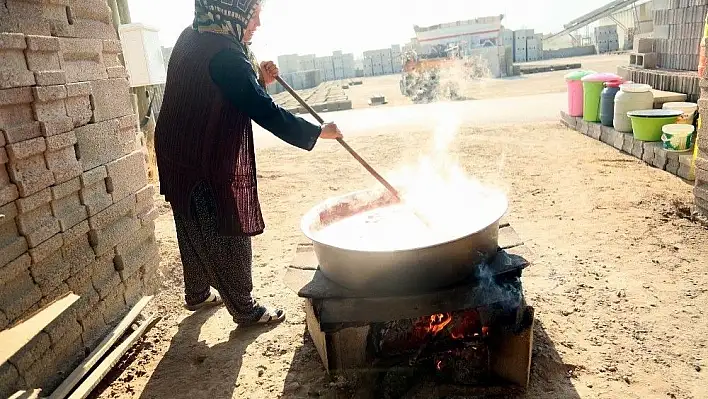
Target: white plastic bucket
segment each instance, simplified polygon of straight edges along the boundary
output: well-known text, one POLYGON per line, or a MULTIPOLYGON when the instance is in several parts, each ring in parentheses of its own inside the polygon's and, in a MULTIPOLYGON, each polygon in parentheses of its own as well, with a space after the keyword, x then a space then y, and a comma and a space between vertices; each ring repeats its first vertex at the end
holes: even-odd
POLYGON ((676 123, 679 124, 684 124, 693 125, 694 119, 699 106, 695 103, 685 102, 671 102, 663 104, 663 109, 668 109, 679 110, 683 112, 683 115, 679 117, 676 123))
POLYGON ((683 124, 670 124, 662 127, 662 143, 665 150, 678 152, 687 151, 691 149, 695 129, 693 125, 683 124))

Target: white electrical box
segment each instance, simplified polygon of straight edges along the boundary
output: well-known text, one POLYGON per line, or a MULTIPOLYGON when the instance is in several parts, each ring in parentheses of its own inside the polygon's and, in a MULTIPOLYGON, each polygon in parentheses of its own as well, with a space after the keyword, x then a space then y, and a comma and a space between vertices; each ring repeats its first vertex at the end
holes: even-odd
POLYGON ((125 62, 129 77, 130 86, 134 87, 164 84, 166 80, 166 68, 159 39, 159 29, 142 24, 137 23, 122 25, 118 28, 125 62))

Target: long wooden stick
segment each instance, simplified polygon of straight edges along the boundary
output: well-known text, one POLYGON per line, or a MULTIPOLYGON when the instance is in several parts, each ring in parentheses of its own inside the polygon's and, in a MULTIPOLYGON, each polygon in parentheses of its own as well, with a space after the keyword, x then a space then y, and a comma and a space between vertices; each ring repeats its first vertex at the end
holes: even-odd
MULTIPOLYGON (((352 148, 341 138, 336 140, 373 176, 393 195, 396 200, 400 202, 401 198, 397 190, 367 162, 352 148)), ((307 110, 320 124, 324 124, 324 119, 311 107, 304 101, 294 89, 279 76, 277 76, 276 80, 307 110)))

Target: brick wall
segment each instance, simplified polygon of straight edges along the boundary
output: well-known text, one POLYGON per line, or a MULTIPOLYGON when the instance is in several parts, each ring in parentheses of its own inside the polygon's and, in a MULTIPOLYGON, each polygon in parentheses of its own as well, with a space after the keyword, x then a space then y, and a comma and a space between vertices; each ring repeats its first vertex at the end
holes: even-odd
POLYGON ((699 129, 697 141, 698 145, 698 157, 695 164, 695 179, 696 185, 694 190, 695 196, 695 201, 697 209, 704 217, 708 218, 708 122, 708 76, 704 76, 701 80, 701 87, 702 95, 699 101, 699 108, 702 124, 701 129, 699 129))
POLYGON ((111 13, 105 0, 4 0, 0 7, 0 216, 0 264, 0 329, 5 329, 62 295, 71 291, 81 296, 80 301, 40 334, 8 363, 0 365, 0 397, 6 397, 21 388, 43 388, 49 393, 83 358, 143 294, 152 293, 159 254, 154 235, 153 187, 149 186, 146 177, 146 155, 132 105, 126 73, 119 57, 121 47, 111 21, 111 13))
POLYGON ((708 11, 708 1, 704 0, 654 0, 654 37, 656 41, 655 51, 658 55, 658 67, 669 69, 693 71, 697 70, 698 66, 700 43, 703 36, 705 16, 708 11))

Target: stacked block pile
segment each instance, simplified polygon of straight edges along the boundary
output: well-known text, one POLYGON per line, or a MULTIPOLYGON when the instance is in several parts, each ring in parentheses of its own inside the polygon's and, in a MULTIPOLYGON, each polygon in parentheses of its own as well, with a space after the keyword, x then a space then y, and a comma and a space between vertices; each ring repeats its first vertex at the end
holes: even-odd
POLYGON ((0 397, 7 397, 19 389, 42 388, 49 392, 67 375, 144 293, 152 292, 159 253, 154 234, 154 220, 157 214, 153 201, 153 190, 146 178, 146 157, 130 95, 126 72, 119 58, 121 47, 111 21, 111 13, 104 0, 6 0, 0 8, 0 181, 0 331, 32 315, 37 310, 69 292, 79 294, 81 299, 6 363, 0 365, 0 397))
POLYGON ((568 127, 596 140, 600 141, 630 155, 642 160, 649 165, 666 171, 687 180, 692 180, 692 154, 671 152, 665 150, 661 142, 646 142, 635 139, 632 133, 619 132, 610 127, 603 126, 598 123, 587 122, 581 117, 572 117, 561 111, 561 122, 568 127))
MULTIPOLYGON (((298 94, 317 112, 328 112, 352 109, 352 102, 346 94, 343 88, 344 84, 341 82, 324 82, 314 89, 299 91, 298 94)), ((274 101, 291 112, 299 114, 304 114, 308 112, 287 92, 283 92, 274 96, 274 101)))
POLYGON ((696 185, 694 190, 696 207, 706 220, 708 220, 708 122, 708 92, 708 71, 701 79, 701 98, 698 103, 702 122, 701 127, 698 132, 697 145, 698 149, 697 158, 695 164, 695 171, 696 185))
POLYGON ((704 32, 704 23, 708 7, 708 0, 662 0, 654 2, 654 37, 656 41, 657 64, 660 68, 691 71, 696 71, 698 67, 700 43, 704 32))
POLYGON ((644 84, 648 84, 657 90, 687 94, 687 101, 696 102, 700 95, 700 80, 696 72, 692 71, 685 71, 649 70, 623 66, 618 67, 618 75, 622 76, 626 80, 644 84))

